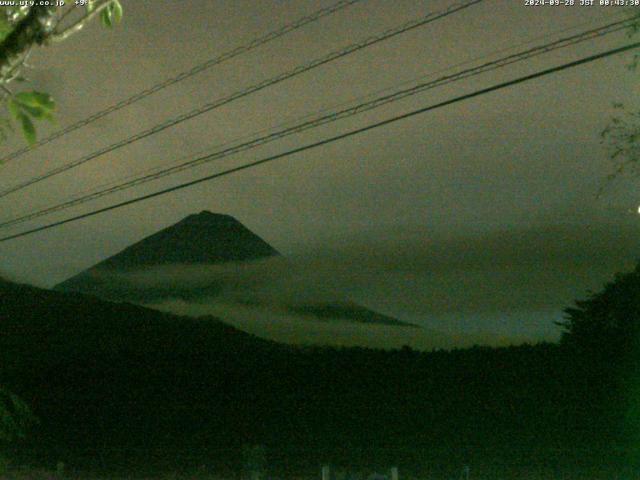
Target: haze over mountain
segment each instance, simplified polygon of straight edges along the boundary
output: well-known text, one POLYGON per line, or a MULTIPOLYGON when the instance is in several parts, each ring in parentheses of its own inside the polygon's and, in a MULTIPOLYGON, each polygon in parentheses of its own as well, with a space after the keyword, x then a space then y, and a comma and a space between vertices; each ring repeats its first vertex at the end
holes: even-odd
POLYGON ((329 285, 312 285, 311 279, 301 278, 299 283, 308 285, 303 295, 298 288, 283 294, 282 288, 272 288, 277 282, 269 274, 275 264, 280 268, 295 269, 295 265, 291 264, 266 242, 231 216, 202 211, 198 214, 190 215, 179 222, 143 239, 56 286, 56 290, 83 293, 109 300, 122 301, 165 307, 175 301, 199 304, 215 301, 253 309, 258 308, 265 313, 298 317, 306 320, 351 322, 395 326, 412 326, 394 318, 375 312, 353 302, 329 285))

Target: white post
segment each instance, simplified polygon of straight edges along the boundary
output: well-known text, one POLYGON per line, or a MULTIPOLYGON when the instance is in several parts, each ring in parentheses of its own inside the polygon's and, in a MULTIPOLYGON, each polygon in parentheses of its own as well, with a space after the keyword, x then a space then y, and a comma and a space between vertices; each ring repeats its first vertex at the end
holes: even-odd
POLYGON ((399 480, 398 467, 392 467, 391 470, 391 480, 399 480))
POLYGON ((330 467, 327 465, 326 465, 322 467, 322 480, 330 480, 330 467))

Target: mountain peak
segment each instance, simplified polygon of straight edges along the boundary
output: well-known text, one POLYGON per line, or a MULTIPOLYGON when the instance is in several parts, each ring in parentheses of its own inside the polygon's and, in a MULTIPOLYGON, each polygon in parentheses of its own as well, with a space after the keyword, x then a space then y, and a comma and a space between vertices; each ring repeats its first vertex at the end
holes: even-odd
POLYGON ((190 220, 199 220, 208 221, 215 220, 220 221, 229 220, 238 221, 233 217, 226 214, 214 213, 210 211, 206 210, 202 210, 200 213, 194 214, 189 215, 183 219, 183 221, 190 220))
POLYGON ((216 264, 228 262, 243 262, 278 255, 276 250, 232 216, 204 211, 190 215, 180 221, 141 240, 99 263, 82 273, 62 283, 57 287, 81 291, 80 286, 91 282, 92 274, 111 271, 127 271, 156 266, 175 264, 216 264))

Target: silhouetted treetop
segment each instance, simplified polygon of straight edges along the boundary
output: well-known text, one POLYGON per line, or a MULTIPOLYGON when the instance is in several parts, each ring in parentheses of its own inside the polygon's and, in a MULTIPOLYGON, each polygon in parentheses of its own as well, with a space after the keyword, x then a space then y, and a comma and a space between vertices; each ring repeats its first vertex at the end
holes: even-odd
POLYGON ((612 282, 607 283, 600 292, 593 293, 585 300, 579 300, 575 302, 575 306, 565 309, 566 320, 558 324, 565 329, 562 338, 562 344, 572 346, 591 353, 600 352, 604 355, 611 355, 615 358, 621 358, 632 359, 633 351, 637 347, 640 331, 640 264, 631 272, 617 274, 612 282))

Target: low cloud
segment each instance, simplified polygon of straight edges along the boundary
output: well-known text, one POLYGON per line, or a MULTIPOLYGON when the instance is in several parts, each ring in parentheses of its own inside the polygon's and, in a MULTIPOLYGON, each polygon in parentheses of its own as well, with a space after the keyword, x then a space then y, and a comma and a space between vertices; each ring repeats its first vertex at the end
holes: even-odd
POLYGON ((395 305, 416 313, 437 314, 546 310, 566 306, 576 298, 585 296, 590 289, 597 289, 616 272, 631 269, 640 255, 640 232, 636 229, 618 229, 579 227, 557 227, 500 233, 476 237, 433 237, 423 231, 408 231, 390 240, 375 234, 365 240, 351 239, 333 250, 314 249, 252 262, 215 265, 172 265, 132 271, 118 277, 135 285, 166 290, 201 290, 204 295, 210 286, 220 298, 238 303, 298 304, 317 303, 346 299, 380 305, 385 298, 395 305))
POLYGON ((290 312, 273 306, 255 305, 251 306, 222 302, 218 299, 194 303, 173 300, 149 305, 149 307, 178 314, 196 316, 213 315, 238 328, 260 337, 294 345, 328 345, 348 347, 353 346, 360 346, 372 348, 400 348, 406 345, 419 350, 425 350, 457 348, 475 345, 503 345, 523 343, 529 339, 524 336, 508 335, 499 335, 492 333, 461 333, 452 334, 433 329, 423 328, 418 329, 385 325, 322 321, 310 316, 294 315, 290 312))
POLYGON ((332 250, 320 248, 287 253, 286 257, 274 257, 252 262, 215 265, 168 265, 118 274, 115 279, 148 289, 161 289, 165 292, 197 292, 186 303, 184 294, 150 303, 157 308, 188 314, 215 314, 248 330, 252 324, 259 335, 285 338, 290 334, 300 343, 329 339, 334 343, 348 344, 355 341, 369 345, 379 342, 390 345, 419 343, 425 347, 475 343, 496 343, 557 338, 560 330, 552 324, 574 300, 586 296, 589 290, 597 290, 617 272, 631 269, 640 255, 640 231, 627 227, 606 228, 560 226, 498 233, 472 237, 435 237, 422 230, 396 232, 393 238, 373 233, 365 238, 345 240, 332 250), (285 306, 336 302, 352 301, 397 318, 424 326, 424 332, 418 334, 415 330, 381 326, 371 330, 370 325, 330 325, 315 318, 285 312, 285 306))

